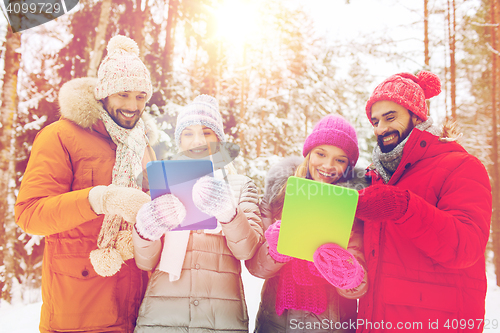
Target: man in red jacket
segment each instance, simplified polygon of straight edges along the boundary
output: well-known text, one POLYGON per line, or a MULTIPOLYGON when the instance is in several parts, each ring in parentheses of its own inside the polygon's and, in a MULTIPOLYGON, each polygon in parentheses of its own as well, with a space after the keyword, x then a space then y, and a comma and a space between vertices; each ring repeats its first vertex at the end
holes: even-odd
POLYGON ((426 100, 441 93, 440 80, 435 74, 423 71, 416 76, 406 73, 393 75, 376 87, 366 106, 366 113, 373 126, 378 143, 373 152, 373 162, 367 175, 371 177, 372 185, 360 194, 357 216, 364 221, 364 242, 370 290, 360 301, 357 328, 358 332, 369 332, 400 330, 421 332, 434 330, 482 332, 485 309, 486 282, 484 254, 489 235, 492 206, 491 188, 487 172, 479 160, 465 151, 450 135, 454 131, 446 126, 440 131, 428 116, 426 100))

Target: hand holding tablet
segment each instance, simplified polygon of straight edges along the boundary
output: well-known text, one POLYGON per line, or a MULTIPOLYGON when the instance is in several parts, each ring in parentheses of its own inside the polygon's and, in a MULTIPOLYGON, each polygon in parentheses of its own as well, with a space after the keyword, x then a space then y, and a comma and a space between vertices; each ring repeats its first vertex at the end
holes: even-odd
POLYGON ((161 161, 152 161, 147 164, 147 170, 150 189, 151 199, 154 199, 164 194, 170 193, 177 197, 185 207, 186 211, 186 215, 182 223, 171 231, 180 230, 216 229, 217 225, 217 219, 199 210, 193 201, 192 195, 193 187, 197 180, 205 176, 213 177, 213 169, 211 160, 163 160, 161 161))

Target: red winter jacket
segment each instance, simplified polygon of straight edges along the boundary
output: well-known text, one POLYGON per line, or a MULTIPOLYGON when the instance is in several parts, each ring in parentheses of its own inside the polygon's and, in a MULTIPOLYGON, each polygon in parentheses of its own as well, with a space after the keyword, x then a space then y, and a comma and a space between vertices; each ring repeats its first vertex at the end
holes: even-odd
MULTIPOLYGON (((479 160, 465 151, 460 145, 454 142, 441 142, 437 136, 414 128, 404 148, 402 160, 388 184, 411 191, 407 213, 400 220, 378 223, 364 221, 364 244, 370 289, 360 301, 357 332, 371 332, 395 330, 416 331, 453 331, 482 332, 485 309, 486 282, 484 254, 489 235, 492 206, 491 188, 487 172, 479 160)), ((374 169, 368 173, 372 178, 372 184, 385 183, 374 169)))

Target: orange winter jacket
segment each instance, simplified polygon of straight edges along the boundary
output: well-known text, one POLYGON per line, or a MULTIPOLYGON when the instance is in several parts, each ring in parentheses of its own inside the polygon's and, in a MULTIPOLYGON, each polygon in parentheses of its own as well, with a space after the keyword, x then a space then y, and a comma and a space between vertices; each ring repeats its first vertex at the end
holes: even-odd
MULTIPOLYGON (((90 262, 89 252, 97 248, 97 240, 104 215, 96 215, 91 208, 88 199, 89 190, 94 186, 111 184, 116 148, 99 117, 99 110, 103 105, 93 95, 96 79, 82 78, 70 81, 61 88, 59 98, 62 118, 39 132, 34 142, 30 158, 22 182, 15 207, 16 222, 27 233, 46 236, 42 275, 42 303, 40 332, 133 332, 138 309, 147 283, 147 275, 137 268, 133 259, 125 262, 118 273, 110 277, 102 277, 96 274, 90 262)), ((149 146, 143 160, 144 166, 150 156, 154 159, 154 153, 149 146)))

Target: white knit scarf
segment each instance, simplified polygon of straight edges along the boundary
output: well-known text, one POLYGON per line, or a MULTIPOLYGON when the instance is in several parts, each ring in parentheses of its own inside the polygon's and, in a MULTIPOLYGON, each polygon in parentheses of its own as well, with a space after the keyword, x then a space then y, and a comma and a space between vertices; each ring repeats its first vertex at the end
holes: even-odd
MULTIPOLYGON (((132 129, 126 129, 121 127, 111 118, 104 108, 101 112, 101 117, 106 129, 114 143, 117 145, 115 163, 112 172, 112 184, 119 186, 142 189, 142 161, 148 141, 143 120, 141 118, 132 129)), ((92 251, 90 255, 91 262, 97 274, 104 276, 111 276, 118 272, 125 260, 132 259, 134 255, 131 231, 133 226, 118 215, 105 215, 98 238, 97 243, 98 249, 92 251)))

